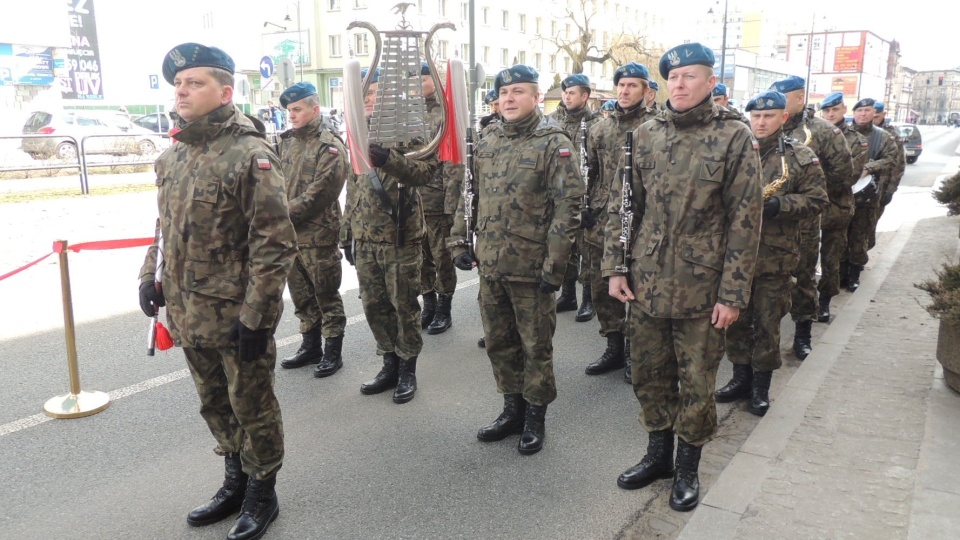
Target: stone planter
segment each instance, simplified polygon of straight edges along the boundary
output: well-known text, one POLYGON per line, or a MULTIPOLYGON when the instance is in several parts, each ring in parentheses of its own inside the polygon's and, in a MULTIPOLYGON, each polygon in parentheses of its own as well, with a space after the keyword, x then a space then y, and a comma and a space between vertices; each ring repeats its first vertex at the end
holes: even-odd
POLYGON ((943 367, 945 383, 955 391, 960 392, 960 323, 941 320, 940 322, 937 346, 937 358, 943 367))

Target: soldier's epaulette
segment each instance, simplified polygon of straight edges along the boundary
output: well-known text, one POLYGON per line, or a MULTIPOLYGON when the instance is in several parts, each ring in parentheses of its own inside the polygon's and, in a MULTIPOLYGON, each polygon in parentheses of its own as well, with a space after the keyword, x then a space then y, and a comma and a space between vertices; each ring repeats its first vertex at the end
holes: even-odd
POLYGON ((322 124, 318 127, 318 138, 323 142, 330 144, 334 142, 334 140, 339 141, 342 145, 344 142, 341 138, 338 133, 332 131, 327 127, 322 124))
POLYGON ((743 117, 740 113, 724 108, 719 108, 717 118, 721 120, 734 120, 743 121, 743 117))
POLYGON ((566 137, 566 133, 556 121, 547 117, 544 117, 534 130, 533 134, 537 136, 544 136, 555 133, 563 134, 566 137))

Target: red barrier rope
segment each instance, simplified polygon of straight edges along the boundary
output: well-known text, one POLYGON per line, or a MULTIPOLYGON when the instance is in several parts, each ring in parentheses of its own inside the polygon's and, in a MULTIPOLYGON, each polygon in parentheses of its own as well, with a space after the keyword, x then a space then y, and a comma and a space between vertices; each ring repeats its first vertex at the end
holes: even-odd
MULTIPOLYGON (((133 247, 151 246, 154 241, 154 237, 144 238, 98 241, 87 242, 68 246, 68 251, 78 252, 84 250, 104 250, 121 249, 133 247)), ((0 276, 0 282, 19 273, 41 262, 53 254, 62 252, 61 244, 54 242, 53 247, 53 251, 21 267, 0 276)))

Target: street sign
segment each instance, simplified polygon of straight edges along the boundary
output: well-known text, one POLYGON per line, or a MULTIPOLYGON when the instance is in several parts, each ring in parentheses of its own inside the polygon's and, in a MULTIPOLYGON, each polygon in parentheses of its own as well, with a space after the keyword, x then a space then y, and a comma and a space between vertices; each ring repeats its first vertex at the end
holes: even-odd
POLYGON ((159 89, 159 79, 157 75, 149 75, 150 88, 154 89, 159 89))
POLYGON ((261 75, 265 78, 271 78, 274 73, 274 63, 271 57, 265 55, 261 60, 259 66, 261 75))
POLYGON ((332 88, 338 88, 342 86, 342 79, 338 77, 332 77, 329 81, 329 87, 332 88))
POLYGON ((291 59, 287 57, 282 57, 276 67, 276 72, 284 88, 288 88, 294 83, 295 75, 295 71, 293 63, 291 59))

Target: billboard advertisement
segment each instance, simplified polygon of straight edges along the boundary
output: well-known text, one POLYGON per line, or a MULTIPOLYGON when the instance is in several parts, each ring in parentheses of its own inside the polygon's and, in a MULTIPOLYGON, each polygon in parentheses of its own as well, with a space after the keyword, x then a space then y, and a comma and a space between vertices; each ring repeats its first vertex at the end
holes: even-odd
POLYGON ((70 36, 70 45, 67 56, 68 77, 61 79, 61 94, 64 99, 85 100, 100 100, 104 99, 103 92, 99 47, 98 45, 94 6, 94 0, 68 0, 68 13, 70 36))
POLYGON ((0 86, 19 85, 26 85, 49 86, 54 84, 55 78, 54 69, 58 61, 55 57, 55 51, 53 47, 30 46, 0 43, 0 86))
POLYGON ((837 73, 857 73, 862 71, 863 53, 863 48, 859 45, 854 46, 840 46, 835 49, 833 71, 837 73))

